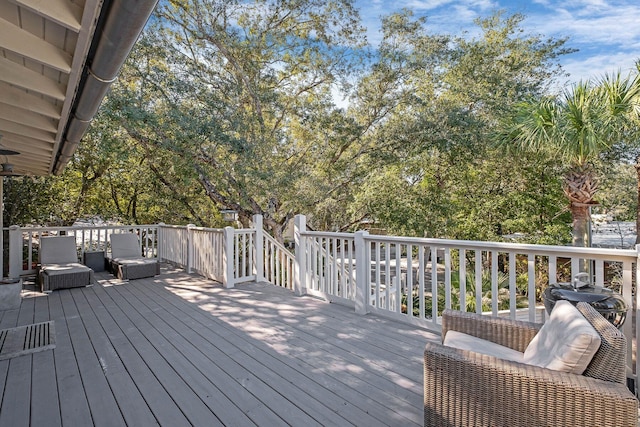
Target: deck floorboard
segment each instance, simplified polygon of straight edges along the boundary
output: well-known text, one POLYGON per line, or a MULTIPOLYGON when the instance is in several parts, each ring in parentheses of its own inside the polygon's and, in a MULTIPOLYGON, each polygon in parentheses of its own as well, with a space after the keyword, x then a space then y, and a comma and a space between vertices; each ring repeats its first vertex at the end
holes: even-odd
POLYGON ((422 351, 426 342, 440 338, 431 332, 375 316, 359 316, 350 308, 308 297, 295 297, 291 291, 262 283, 239 284, 233 289, 165 265, 160 276, 123 282, 105 273, 97 273, 98 283, 92 287, 58 290, 47 295, 34 292, 24 293, 21 308, 0 313, 1 329, 54 319, 57 348, 0 361, 0 425, 31 426, 113 425, 152 426, 340 425, 371 426, 422 425, 422 351))

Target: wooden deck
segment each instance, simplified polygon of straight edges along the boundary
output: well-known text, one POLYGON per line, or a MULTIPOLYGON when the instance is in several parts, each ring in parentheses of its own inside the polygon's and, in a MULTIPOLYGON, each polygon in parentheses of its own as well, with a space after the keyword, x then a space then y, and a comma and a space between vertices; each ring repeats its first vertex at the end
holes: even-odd
POLYGON ((166 267, 160 277, 123 282, 101 273, 98 286, 56 291, 48 295, 32 292, 24 295, 20 309, 0 312, 0 330, 54 319, 57 348, 0 361, 0 426, 148 426, 152 425, 179 426, 252 425, 333 426, 422 425, 422 350, 427 340, 439 338, 433 333, 373 316, 356 316, 352 309, 306 297, 295 297, 290 291, 265 284, 245 284, 229 290, 214 282, 166 267))

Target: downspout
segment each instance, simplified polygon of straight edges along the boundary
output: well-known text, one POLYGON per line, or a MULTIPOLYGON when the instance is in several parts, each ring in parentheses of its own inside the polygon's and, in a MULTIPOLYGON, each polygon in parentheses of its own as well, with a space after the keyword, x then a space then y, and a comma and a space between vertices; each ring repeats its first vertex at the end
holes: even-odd
POLYGON ((71 111, 71 117, 66 127, 60 148, 54 162, 53 173, 59 175, 73 156, 81 139, 87 130, 110 86, 116 79, 122 66, 138 38, 151 14, 155 8, 158 0, 113 0, 110 2, 106 1, 100 16, 96 30, 98 35, 94 37, 85 66, 81 83, 71 111))

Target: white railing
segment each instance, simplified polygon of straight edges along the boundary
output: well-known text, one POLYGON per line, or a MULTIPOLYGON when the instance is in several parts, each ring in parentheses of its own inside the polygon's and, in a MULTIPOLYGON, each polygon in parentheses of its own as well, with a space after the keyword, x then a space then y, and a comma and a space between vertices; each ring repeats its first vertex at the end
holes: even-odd
POLYGON ((26 228, 13 227, 9 229, 10 277, 34 273, 39 238, 44 235, 69 234, 77 236, 80 260, 85 251, 109 251, 108 235, 115 232, 134 232, 141 236, 141 249, 144 253, 221 282, 227 287, 247 281, 264 281, 293 290, 298 295, 310 294, 353 307, 360 314, 370 313, 440 331, 441 312, 448 308, 533 321, 544 321, 545 312, 539 291, 550 283, 568 282, 587 265, 593 283, 618 290, 632 307, 622 328, 628 339, 628 365, 640 373, 640 367, 632 364, 640 323, 638 296, 633 291, 638 273, 638 250, 625 250, 432 239, 371 235, 363 231, 352 234, 307 231, 304 215, 295 218, 295 256, 262 229, 262 216, 256 215, 252 229, 217 229, 161 225, 150 226, 26 228))
POLYGON ((161 261, 168 262, 186 269, 189 263, 188 258, 189 254, 188 237, 188 230, 186 226, 174 226, 161 224, 159 230, 159 234, 160 236, 158 248, 158 257, 161 261))
POLYGON ((306 232, 302 234, 305 238, 302 251, 305 255, 305 261, 306 269, 305 273, 306 293, 321 297, 334 302, 341 302, 352 306, 355 301, 355 258, 354 235, 345 233, 306 232))
POLYGON ((15 226, 9 227, 8 231, 9 241, 9 277, 17 277, 35 273, 38 260, 39 241, 41 237, 50 236, 66 235, 75 236, 77 244, 79 259, 83 260, 85 252, 110 252, 110 234, 117 233, 136 233, 139 237, 141 248, 141 254, 150 257, 156 257, 158 246, 158 225, 140 225, 138 226, 93 226, 71 227, 50 227, 42 228, 30 227, 22 228, 15 226))
POLYGON ((293 290, 295 267, 295 257, 287 248, 267 233, 263 233, 263 251, 264 255, 263 270, 263 280, 278 286, 293 290))
POLYGON ((545 311, 539 291, 549 284, 569 282, 587 265, 593 284, 618 290, 631 306, 622 330, 628 338, 628 365, 636 372, 640 372, 640 364, 634 367, 633 356, 640 324, 638 297, 633 291, 638 271, 639 250, 628 250, 516 244, 495 242, 464 241, 370 235, 366 232, 351 234, 306 231, 304 218, 296 220, 296 251, 301 250, 303 255, 296 257, 299 274, 296 293, 321 296, 329 300, 355 306, 356 311, 361 314, 372 313, 435 330, 441 330, 441 313, 447 308, 537 322, 545 321, 545 311))
POLYGON ((161 241, 159 248, 159 259, 164 262, 168 262, 183 268, 189 271, 223 283, 227 287, 232 287, 238 283, 256 280, 256 272, 254 243, 255 229, 238 230, 228 227, 224 229, 204 228, 191 225, 187 226, 176 226, 160 225, 161 241))
POLYGON ((257 269, 255 261, 255 230, 251 229, 233 229, 227 228, 233 231, 233 246, 232 251, 225 251, 233 254, 233 283, 239 283, 257 280, 256 273, 257 269))

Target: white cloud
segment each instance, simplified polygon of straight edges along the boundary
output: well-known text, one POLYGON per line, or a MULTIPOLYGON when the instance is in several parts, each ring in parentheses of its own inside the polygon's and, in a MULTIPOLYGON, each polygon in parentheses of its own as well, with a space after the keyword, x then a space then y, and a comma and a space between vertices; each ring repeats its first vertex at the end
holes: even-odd
POLYGON ((378 44, 381 37, 379 33, 380 17, 399 10, 404 7, 412 9, 419 15, 426 15, 428 32, 461 35, 463 31, 468 31, 472 36, 480 33, 473 23, 474 19, 486 16, 494 10, 506 9, 508 13, 522 12, 526 18, 522 25, 526 33, 540 34, 546 37, 569 38, 566 47, 577 48, 579 52, 559 58, 559 60, 567 72, 571 73, 571 81, 599 76, 606 72, 621 70, 626 71, 633 69, 635 61, 640 59, 640 4, 635 0, 535 0, 531 1, 517 0, 375 0, 371 2, 364 0, 358 0, 364 23, 369 29, 368 35, 370 43, 374 46, 378 44))
POLYGON ((635 69, 635 58, 628 53, 622 52, 613 52, 610 54, 605 54, 590 56, 586 58, 574 60, 570 59, 564 61, 563 67, 571 76, 568 82, 576 82, 581 80, 598 79, 607 74, 615 73, 620 71, 624 76, 635 69))

